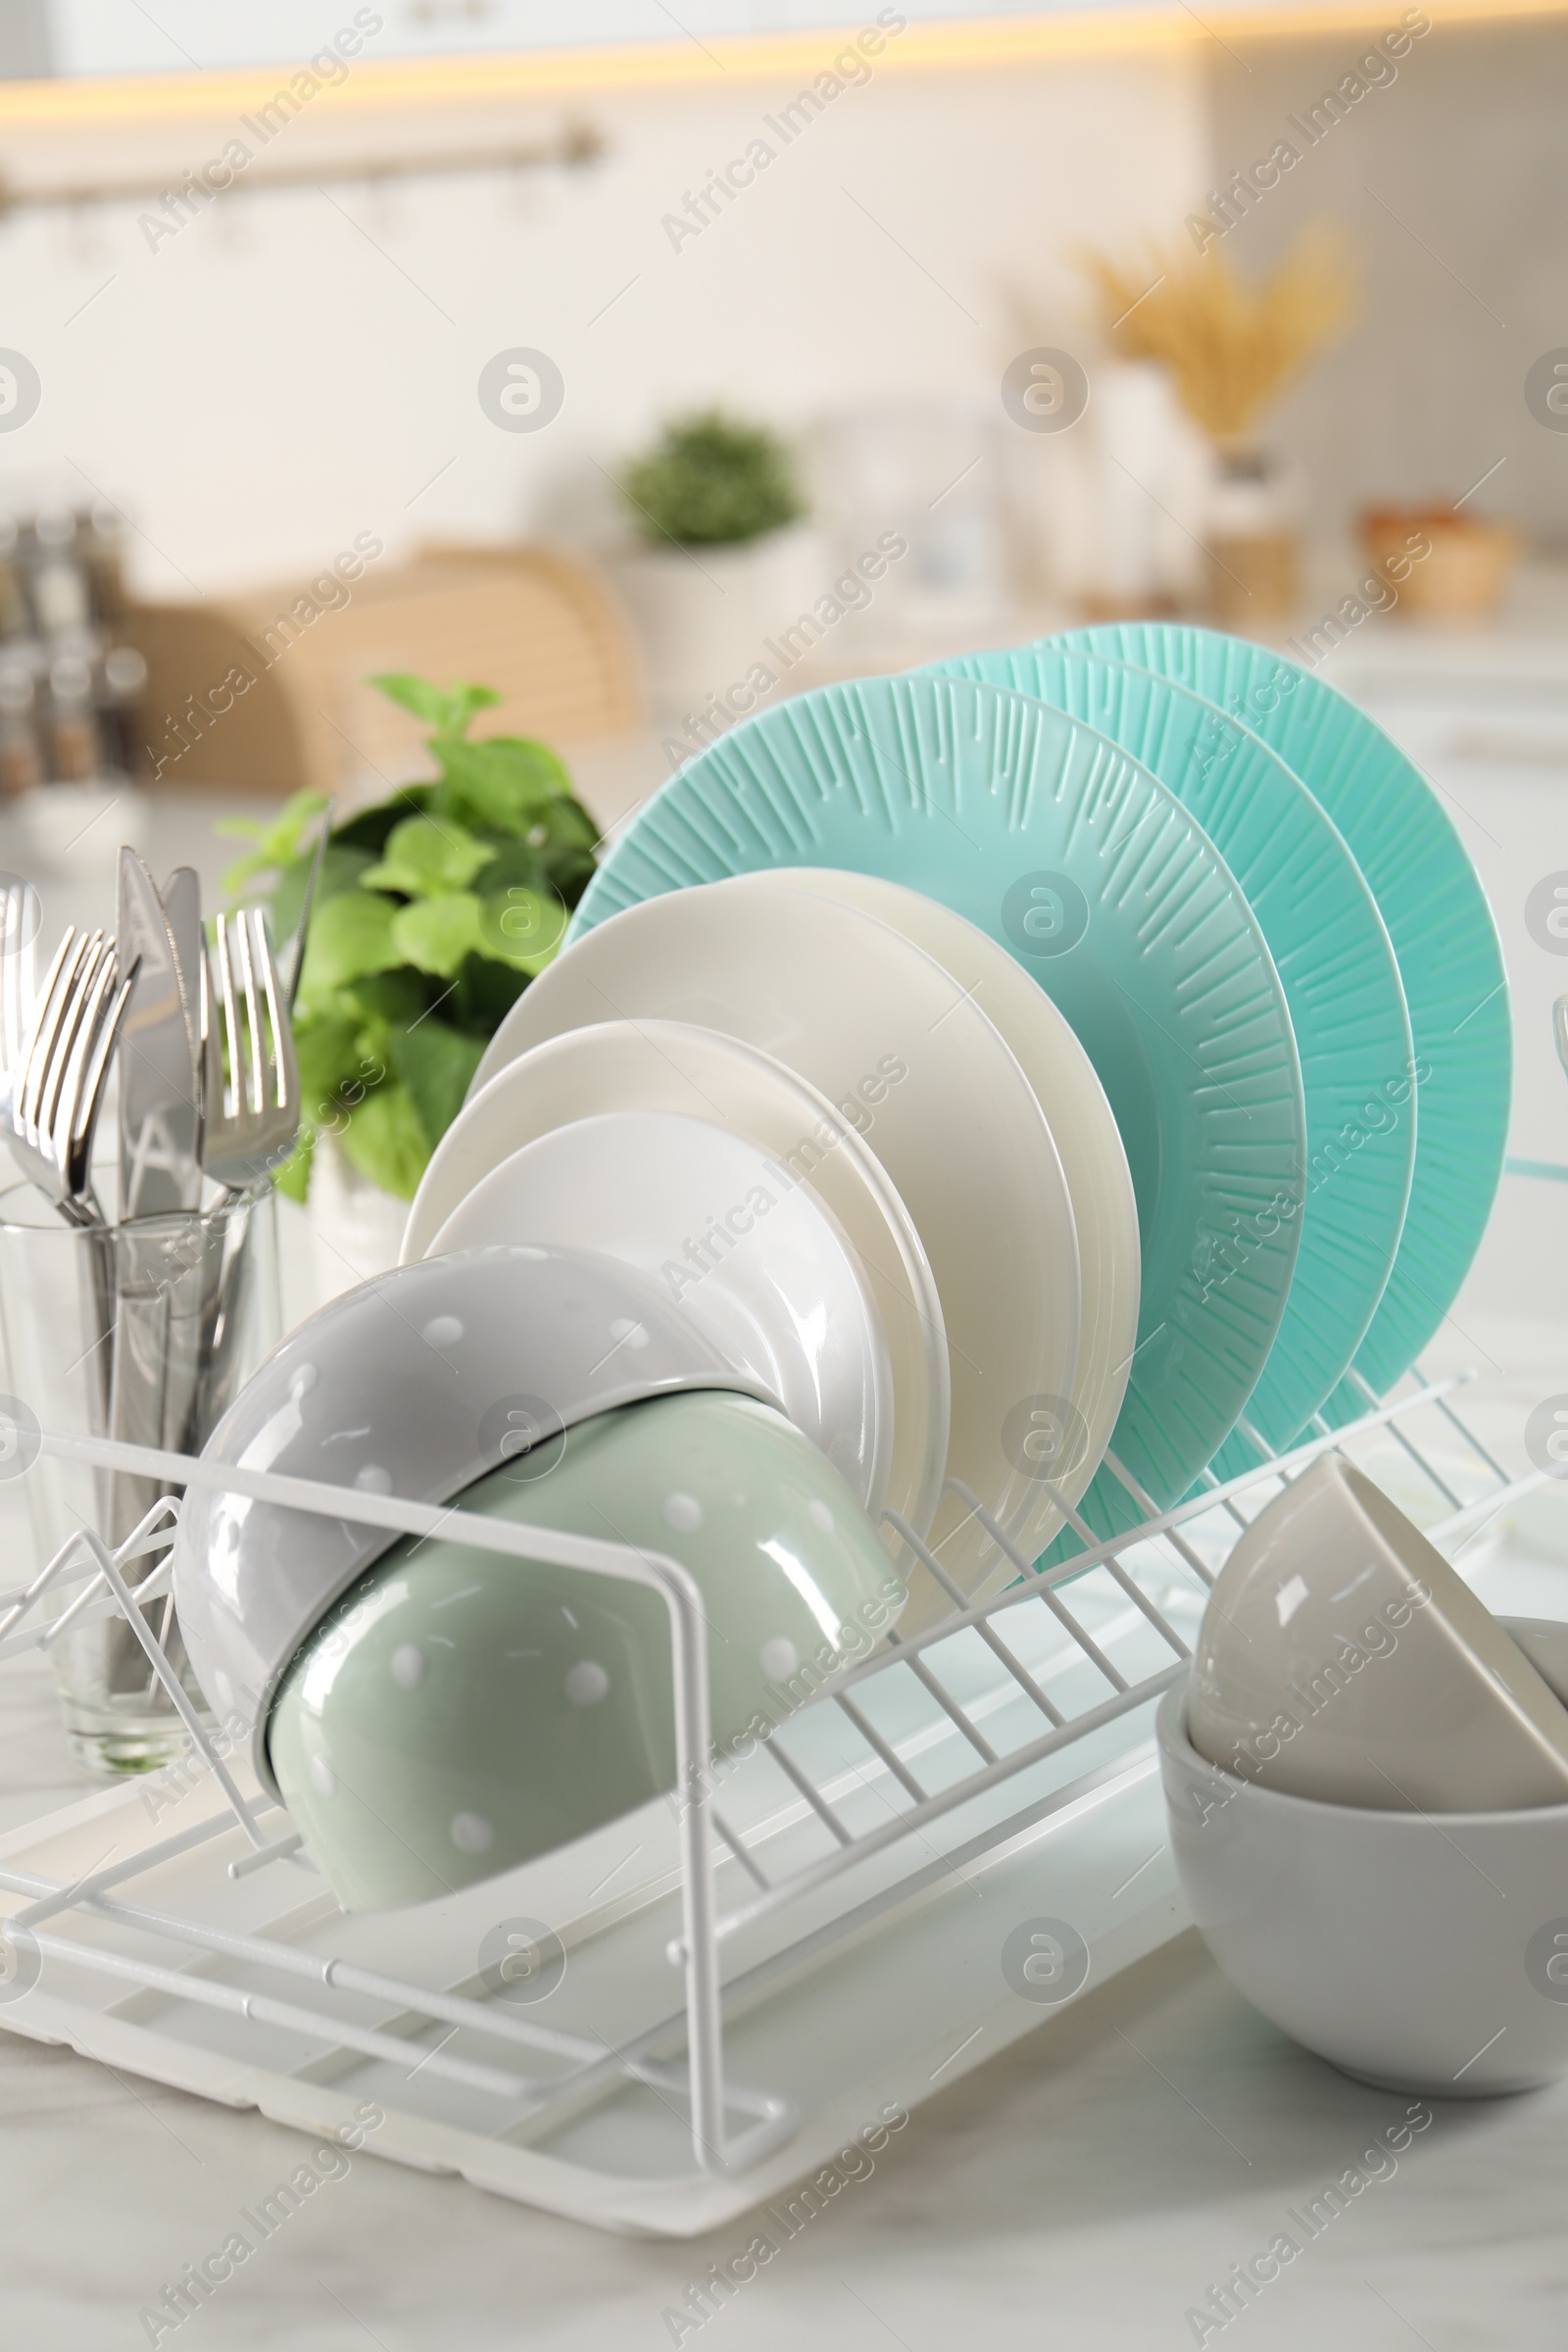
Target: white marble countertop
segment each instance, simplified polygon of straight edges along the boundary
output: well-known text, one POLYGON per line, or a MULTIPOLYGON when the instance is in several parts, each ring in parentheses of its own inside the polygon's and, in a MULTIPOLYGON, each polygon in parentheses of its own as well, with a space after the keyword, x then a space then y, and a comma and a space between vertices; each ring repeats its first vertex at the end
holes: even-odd
MULTIPOLYGON (((1357 2162, 1405 2113, 1403 2098, 1359 2086, 1290 2044, 1233 1992, 1188 1934, 917 2110, 882 2155, 699 2331, 736 2352, 968 2346, 1151 2352, 1199 2340, 1188 2310, 1292 2223, 1285 2218, 1350 2167, 1379 2175, 1225 2332, 1263 2352, 1398 2352, 1422 2342, 1434 2352, 1558 2352, 1568 2273, 1561 2219, 1568 2182, 1568 2087, 1510 2101, 1441 2104, 1402 2155, 1357 2162)), ((612 2238, 364 2154, 178 2329, 178 2341, 232 2349, 287 2342, 293 2352, 434 2352, 656 2346, 677 2340, 665 2315, 709 2265, 742 2250, 750 2224, 678 2245, 612 2238)), ((45 2352, 109 2352, 150 2340, 137 2314, 299 2161, 305 2141, 273 2125, 0 2033, 0 2301, 10 2341, 45 2352)), ((40 1678, 0 1718, 0 1815, 21 1820, 68 1792, 51 1693, 40 1678)))
MULTIPOLYGON (((287 2340, 294 2352, 504 2352, 712 2342, 749 2352, 811 2343, 829 2352, 981 2345, 1003 2352, 1147 2352, 1233 2335, 1258 2352, 1560 2352, 1568 2263, 1561 2219, 1568 2186, 1568 2085, 1509 2101, 1441 2103, 1398 2157, 1366 2152, 1405 2119, 1403 2097, 1358 2085, 1289 2042, 1229 1987, 1192 1933, 1078 2000, 1002 2057, 922 2103, 881 2155, 699 2330, 666 2320, 707 2267, 743 2250, 756 2225, 743 2219, 693 2242, 616 2239, 365 2153, 182 2326, 178 2340, 234 2350, 287 2340), (1367 2183, 1239 2318, 1200 2331, 1189 2316, 1230 2271, 1298 2226, 1287 2219, 1353 2166, 1367 2183)), ((151 2340, 139 2313, 298 2163, 307 2143, 283 2128, 0 2032, 0 2301, 9 2340, 45 2352, 108 2352, 151 2340)), ((13 1666, 0 1671, 0 1830, 31 1819, 77 1794, 46 1674, 13 1666)), ((1495 1602, 1550 1614, 1568 1567, 1568 1490, 1546 1489, 1476 1581, 1495 1602)), ((1541 1385, 1562 1387, 1563 1335, 1537 1327, 1537 1347, 1473 1315, 1470 1336, 1518 1364, 1478 1422, 1489 1443, 1506 1447, 1541 1385)))

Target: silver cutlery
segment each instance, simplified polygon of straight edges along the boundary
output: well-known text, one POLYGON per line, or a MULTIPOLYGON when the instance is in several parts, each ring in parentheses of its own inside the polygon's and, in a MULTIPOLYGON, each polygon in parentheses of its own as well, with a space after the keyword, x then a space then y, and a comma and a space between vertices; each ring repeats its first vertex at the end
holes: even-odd
POLYGON ((92 1144, 110 1065, 134 987, 135 965, 121 978, 115 940, 100 931, 80 935, 73 926, 66 931, 34 1005, 15 1062, 7 1069, 0 1095, 0 1130, 24 1175, 78 1225, 102 1224, 102 1216, 92 1196, 90 1173, 92 1144))
MULTIPOLYGON (((284 986, 261 911, 218 918, 216 951, 209 956, 197 874, 177 868, 161 894, 135 852, 122 850, 118 880, 118 937, 68 929, 38 987, 33 986, 38 896, 24 883, 0 882, 0 1142, 10 1143, 20 1170, 78 1231, 62 1265, 75 1267, 71 1312, 72 1405, 89 1432, 172 1452, 198 1453, 244 1372, 246 1336, 273 1278, 268 1234, 268 1177, 292 1150, 299 1131, 298 1072, 288 1016, 321 849, 318 844, 284 986), (119 1219, 110 1225, 91 1187, 91 1150, 112 1065, 120 1075, 119 1219), (210 1212, 201 1211, 206 1172, 214 1175, 210 1212)), ((161 1714, 133 1627, 107 1629, 87 1671, 94 1703, 136 1701, 136 1720, 161 1714)), ((119 1470, 97 1474, 93 1520, 114 1542, 127 1535, 168 1481, 119 1470)), ((54 1348, 56 1336, 33 1321, 8 1334, 12 1346, 54 1348)), ((166 1610, 159 1636, 180 1655, 166 1610)))
MULTIPOLYGON (((201 1156, 200 1126, 203 1056, 202 1005, 206 979, 206 949, 200 881, 195 869, 185 866, 174 869, 161 894, 165 915, 173 943, 177 977, 192 1050, 189 1090, 197 1104, 196 1158, 199 1167, 201 1156)), ((200 1173, 195 1182, 194 1204, 200 1204, 200 1173)))
POLYGON ((218 915, 215 953, 217 1000, 206 1026, 204 1085, 206 1172, 231 1192, 245 1191, 268 1176, 289 1156, 298 1139, 300 1115, 298 1071, 290 1023, 263 910, 253 907, 231 917, 218 915), (222 1044, 218 1035, 221 1007, 222 1044))
MULTIPOLYGON (((198 1006, 188 991, 195 964, 182 965, 178 940, 150 873, 133 849, 121 848, 118 890, 118 934, 139 960, 120 1052, 121 1218, 197 1208, 201 1193, 201 1098, 198 1006)), ((171 886, 187 955, 200 938, 200 908, 194 874, 183 868, 171 886), (189 940, 194 896, 195 944, 189 940)))

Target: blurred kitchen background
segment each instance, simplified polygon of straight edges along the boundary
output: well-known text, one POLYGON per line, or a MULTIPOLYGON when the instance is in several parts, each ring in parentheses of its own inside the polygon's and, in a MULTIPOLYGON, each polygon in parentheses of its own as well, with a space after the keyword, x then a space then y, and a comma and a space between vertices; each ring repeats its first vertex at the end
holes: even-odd
POLYGON ((1568 1095, 1545 1019, 1568 948, 1539 911, 1540 886, 1568 861, 1568 320, 1561 254, 1568 214, 1568 25, 1554 8, 1347 6, 1315 0, 1199 16, 1184 7, 832 6, 795 0, 7 0, 0 56, 0 864, 40 880, 49 915, 106 911, 118 842, 198 865, 212 900, 231 850, 212 829, 311 785, 351 806, 422 769, 417 725, 364 683, 385 669, 497 686, 496 725, 549 741, 607 831, 716 730, 780 693, 1101 617, 1182 613, 1276 642, 1363 702, 1421 761, 1477 859, 1498 910, 1521 1010, 1516 1155, 1568 1160, 1568 1095))

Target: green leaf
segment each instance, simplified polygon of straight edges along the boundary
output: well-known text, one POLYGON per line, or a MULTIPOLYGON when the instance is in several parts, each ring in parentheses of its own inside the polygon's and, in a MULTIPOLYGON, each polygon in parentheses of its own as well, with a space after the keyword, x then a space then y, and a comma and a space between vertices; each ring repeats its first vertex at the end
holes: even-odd
POLYGON ((371 1182, 398 1199, 412 1199, 430 1156, 430 1147, 412 1097, 405 1085, 393 1080, 376 1087, 353 1112, 338 1138, 351 1163, 371 1182))
POLYGON ((454 682, 448 689, 452 717, 448 728, 444 732, 462 733, 466 730, 473 713, 482 709, 498 707, 503 699, 498 690, 479 684, 461 684, 454 682))
POLYGON ((454 822, 416 816, 399 823, 389 835, 380 861, 360 875, 362 887, 396 892, 413 899, 435 898, 454 891, 464 891, 494 857, 493 849, 454 822))
POLYGON ((597 824, 575 799, 562 799, 553 803, 524 838, 549 864, 564 852, 592 857, 598 846, 600 836, 597 824))
POLYGON ((395 703, 422 720, 437 734, 462 735, 475 710, 498 705, 502 697, 492 688, 455 683, 445 690, 409 673, 381 673, 368 681, 395 703))
POLYGON ((361 849, 379 857, 390 834, 397 824, 412 815, 423 813, 430 805, 437 788, 429 784, 399 785, 387 800, 357 811, 334 830, 334 844, 361 849))
POLYGON ((559 755, 538 740, 496 734, 482 739, 471 748, 522 767, 553 795, 569 796, 571 791, 569 774, 559 755))
POLYGON ((395 704, 422 720, 434 730, 440 731, 447 721, 450 706, 448 696, 433 684, 411 673, 379 673, 371 676, 368 682, 395 704))
POLYGON ((327 796, 304 789, 289 796, 277 817, 270 824, 243 818, 222 819, 215 829, 220 835, 250 840, 255 846, 226 869, 220 887, 231 898, 257 873, 287 866, 296 858, 304 830, 328 807, 327 796))
POLYGON ((549 867, 551 886, 568 908, 575 908, 596 871, 596 860, 590 854, 573 849, 551 857, 549 867))
POLYGON ((558 758, 545 747, 519 738, 494 737, 477 742, 438 739, 431 747, 442 768, 448 806, 455 816, 478 829, 493 827, 506 834, 525 837, 531 825, 545 818, 553 803, 569 790, 569 778, 558 758))
POLYGON ((486 1040, 493 1036, 508 1012, 529 983, 530 975, 512 963, 502 963, 486 955, 471 956, 462 972, 460 998, 462 1026, 486 1040))
POLYGON ((457 1115, 485 1049, 485 1040, 462 1032, 431 1015, 394 1038, 392 1049, 394 1068, 410 1094, 430 1147, 438 1143, 457 1115))
POLYGON ((381 973, 364 978, 353 986, 351 1001, 379 1026, 389 1030, 413 1024, 438 1001, 441 993, 424 974, 404 964, 381 973))
POLYGON ((517 884, 548 894, 549 882, 546 867, 540 853, 518 838, 491 835, 494 847, 493 861, 485 870, 485 895, 489 896, 517 884))
POLYGON ((560 949, 569 918, 568 911, 558 898, 515 883, 508 889, 487 895, 480 903, 480 923, 484 955, 532 975, 545 968, 560 949))
POLYGON ((363 891, 352 891, 331 898, 314 910, 301 981, 301 997, 304 1002, 318 1000, 365 975, 385 971, 410 958, 394 939, 395 908, 390 901, 363 891))
POLYGON ((318 1124, 327 1118, 343 1087, 358 1074, 363 1023, 356 1010, 340 999, 329 999, 318 1011, 307 1007, 295 1021, 295 1039, 301 1102, 306 1119, 318 1124))
MULTIPOLYGON (((397 909, 391 917, 391 936, 396 952, 388 960, 409 962, 427 972, 450 978, 456 974, 468 955, 482 948, 479 901, 469 892, 461 892, 419 901, 397 909)), ((367 904, 386 906, 387 902, 368 899, 367 904)))

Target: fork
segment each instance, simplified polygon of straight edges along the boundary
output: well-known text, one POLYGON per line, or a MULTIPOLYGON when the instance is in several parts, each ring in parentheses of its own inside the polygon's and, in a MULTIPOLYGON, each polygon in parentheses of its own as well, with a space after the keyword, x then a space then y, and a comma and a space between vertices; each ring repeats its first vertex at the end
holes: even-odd
POLYGON ((204 1162, 207 1172, 231 1193, 243 1192, 267 1177, 290 1155, 298 1139, 300 1120, 298 1072, 292 1032, 263 909, 254 908, 217 917, 214 957, 223 1035, 220 1046, 211 974, 200 973, 205 1122, 204 1162))
MULTIPOLYGON (((110 1064, 131 991, 135 967, 121 979, 115 940, 102 932, 80 933, 68 926, 0 1087, 0 1130, 23 1173, 77 1225, 102 1225, 103 1218, 92 1196, 90 1170, 92 1144, 110 1064)), ((21 1031, 20 1001, 26 974, 8 952, 0 994, 0 1026, 9 1049, 13 1021, 21 1031)))

